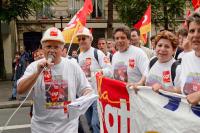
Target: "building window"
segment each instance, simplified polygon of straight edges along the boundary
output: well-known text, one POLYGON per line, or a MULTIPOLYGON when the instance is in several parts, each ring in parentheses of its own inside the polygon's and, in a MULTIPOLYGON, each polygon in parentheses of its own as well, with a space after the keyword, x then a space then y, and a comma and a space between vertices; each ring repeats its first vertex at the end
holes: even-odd
POLYGON ((103 16, 103 1, 101 0, 92 0, 93 4, 93 11, 91 15, 92 18, 102 18, 103 16))
POLYGON ((43 9, 39 12, 36 13, 36 19, 52 19, 54 14, 54 12, 51 7, 51 6, 43 4, 43 9))
POLYGON ((80 11, 80 9, 83 5, 84 4, 84 0, 68 0, 68 16, 73 17, 76 13, 79 9, 80 11))
MULTIPOLYGON (((68 3, 68 12, 69 16, 68 14, 69 17, 73 17, 76 13, 83 5, 84 4, 84 0, 69 0, 68 3)), ((93 11, 91 15, 91 18, 102 18, 103 16, 103 0, 92 0, 93 6, 93 11)))

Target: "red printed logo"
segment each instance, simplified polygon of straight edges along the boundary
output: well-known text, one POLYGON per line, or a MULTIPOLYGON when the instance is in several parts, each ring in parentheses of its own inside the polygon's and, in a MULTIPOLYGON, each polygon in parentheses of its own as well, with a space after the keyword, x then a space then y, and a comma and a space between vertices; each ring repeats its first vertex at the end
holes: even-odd
POLYGON ((50 36, 58 36, 58 32, 56 28, 53 28, 50 32, 50 36))
POLYGON ((165 83, 169 83, 170 81, 170 71, 163 71, 163 82, 165 83))
POLYGON ((135 60, 133 59, 129 59, 129 66, 130 68, 134 68, 135 66, 135 60))
POLYGON ((49 71, 43 71, 44 77, 44 82, 51 82, 52 78, 51 72, 49 71))

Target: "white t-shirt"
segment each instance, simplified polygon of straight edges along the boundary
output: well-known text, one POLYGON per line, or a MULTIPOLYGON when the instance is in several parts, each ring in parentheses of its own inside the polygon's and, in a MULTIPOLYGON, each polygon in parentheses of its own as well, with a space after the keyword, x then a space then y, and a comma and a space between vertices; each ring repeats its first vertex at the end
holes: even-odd
POLYGON ((94 87, 95 91, 97 87, 96 88, 96 83, 95 72, 99 72, 97 71, 102 70, 104 75, 111 75, 111 65, 109 60, 102 51, 98 50, 97 49, 98 59, 98 63, 97 60, 95 58, 94 54, 94 50, 95 50, 92 46, 90 49, 84 52, 81 52, 79 55, 78 59, 79 65, 80 65, 82 69, 89 81, 93 89, 94 87))
MULTIPOLYGON (((161 63, 158 61, 156 61, 153 65, 149 71, 149 68, 146 69, 145 75, 146 79, 146 84, 144 85, 148 86, 151 86, 156 83, 158 83, 163 86, 162 87, 166 89, 169 88, 173 87, 172 79, 171 74, 171 68, 172 64, 176 61, 175 60, 173 57, 171 60, 165 63, 161 63)), ((177 78, 175 78, 174 83, 176 79, 177 78)))
POLYGON ((121 52, 117 51, 113 56, 112 63, 112 67, 113 75, 114 79, 126 82, 135 83, 136 83, 141 80, 142 76, 143 76, 145 71, 148 66, 149 60, 147 56, 142 49, 139 48, 134 46, 130 45, 126 52, 121 52))
POLYGON ((184 54, 183 58, 182 56, 181 69, 181 73, 179 78, 179 82, 178 82, 181 88, 183 94, 190 94, 197 91, 200 91, 200 57, 198 57, 196 56, 194 51, 191 51, 191 52, 184 54))
POLYGON ((144 46, 141 45, 140 48, 146 53, 148 58, 151 59, 154 55, 155 57, 155 54, 153 50, 144 46))
MULTIPOLYGON (((189 52, 183 52, 185 51, 182 52, 179 54, 177 59, 182 59, 183 56, 187 53, 189 52)), ((191 51, 190 50, 190 52, 191 52, 191 51)))
POLYGON ((110 71, 111 65, 109 59, 110 58, 107 58, 103 52, 99 50, 97 50, 98 58, 98 63, 94 56, 94 50, 95 50, 92 46, 90 49, 85 52, 81 52, 79 55, 78 60, 79 64, 86 75, 86 77, 91 77, 93 73, 98 71, 98 70, 102 69, 103 73, 106 74, 110 71))
POLYGON ((75 63, 78 63, 76 59, 70 56, 66 56, 68 57, 62 57, 67 59, 70 60, 75 63))
MULTIPOLYGON (((65 112, 65 108, 66 102, 75 100, 77 95, 80 96, 81 91, 86 88, 91 88, 83 72, 77 63, 75 63, 72 61, 61 58, 61 62, 59 64, 55 65, 51 68, 52 82, 47 82, 51 76, 44 76, 45 74, 43 73, 39 76, 34 86, 33 95, 34 104, 33 109, 33 116, 31 122, 31 127, 32 133, 51 133, 49 132, 56 133, 78 133, 78 117, 74 120, 70 120, 70 113, 65 112)), ((19 79, 18 83, 23 79, 31 75, 37 71, 37 65, 40 61, 45 59, 41 59, 30 64, 27 68, 24 74, 21 79, 19 79)))

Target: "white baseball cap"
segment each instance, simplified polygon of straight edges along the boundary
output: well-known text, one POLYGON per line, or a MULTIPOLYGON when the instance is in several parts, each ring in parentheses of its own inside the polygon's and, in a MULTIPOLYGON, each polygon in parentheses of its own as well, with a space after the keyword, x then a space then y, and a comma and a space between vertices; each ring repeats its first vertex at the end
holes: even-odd
POLYGON ((62 43, 64 46, 65 42, 65 41, 62 33, 59 29, 55 27, 50 27, 52 28, 47 29, 43 35, 42 39, 41 40, 41 44, 42 44, 46 41, 53 40, 54 41, 58 41, 62 43))
POLYGON ((88 28, 84 27, 83 27, 79 29, 76 35, 77 36, 83 35, 91 37, 93 41, 93 38, 92 34, 88 28))

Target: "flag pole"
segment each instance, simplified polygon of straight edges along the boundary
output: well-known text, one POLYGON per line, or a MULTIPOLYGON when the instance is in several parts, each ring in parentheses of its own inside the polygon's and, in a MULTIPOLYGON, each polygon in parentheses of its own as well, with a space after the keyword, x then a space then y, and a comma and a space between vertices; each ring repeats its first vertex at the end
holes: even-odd
POLYGON ((149 35, 149 48, 152 49, 151 39, 151 35, 152 35, 150 30, 149 35))
POLYGON ((80 24, 79 20, 78 22, 73 33, 73 35, 68 48, 67 55, 69 55, 69 52, 71 48, 71 46, 76 35, 75 34, 77 31, 80 25, 80 24))

